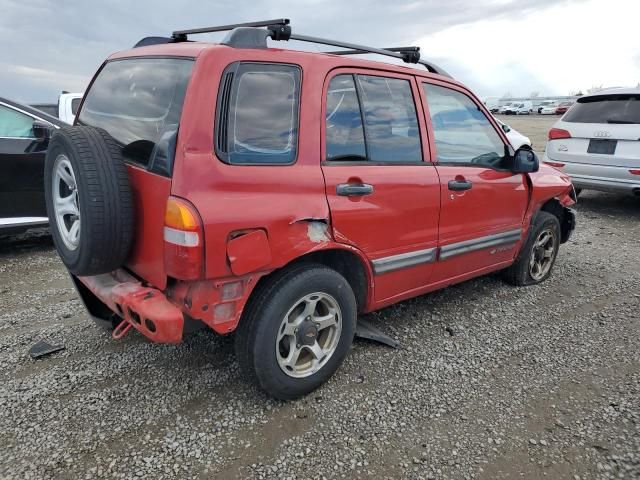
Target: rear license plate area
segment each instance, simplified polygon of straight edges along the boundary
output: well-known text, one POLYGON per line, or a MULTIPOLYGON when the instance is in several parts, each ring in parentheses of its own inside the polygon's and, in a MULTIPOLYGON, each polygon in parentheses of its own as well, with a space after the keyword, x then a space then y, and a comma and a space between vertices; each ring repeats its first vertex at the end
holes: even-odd
POLYGON ((591 139, 588 146, 587 153, 598 154, 604 154, 613 155, 615 152, 617 144, 617 140, 607 140, 591 139))

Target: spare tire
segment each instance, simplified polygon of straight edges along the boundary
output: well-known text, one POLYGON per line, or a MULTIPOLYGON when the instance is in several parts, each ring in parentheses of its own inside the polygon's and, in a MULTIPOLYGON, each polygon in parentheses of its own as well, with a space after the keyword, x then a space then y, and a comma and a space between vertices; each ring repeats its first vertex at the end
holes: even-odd
POLYGON ((45 161, 45 197, 51 232, 55 246, 63 262, 70 272, 77 275, 95 275, 113 271, 124 263, 131 248, 133 236, 133 209, 132 194, 127 171, 118 146, 110 135, 105 130, 86 126, 62 127, 54 133, 50 141, 45 161))

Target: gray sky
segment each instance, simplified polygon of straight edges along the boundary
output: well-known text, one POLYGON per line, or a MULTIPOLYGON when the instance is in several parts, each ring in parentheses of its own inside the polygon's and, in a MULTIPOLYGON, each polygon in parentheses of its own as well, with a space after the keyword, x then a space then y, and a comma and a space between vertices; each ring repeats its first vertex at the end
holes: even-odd
POLYGON ((82 91, 97 68, 110 53, 128 48, 145 35, 169 35, 171 30, 281 17, 291 18, 293 31, 377 46, 420 45, 424 56, 443 67, 482 96, 500 96, 507 92, 517 96, 532 93, 565 95, 574 90, 585 90, 593 86, 635 86, 640 80, 640 46, 636 37, 640 0, 453 0, 441 1, 321 0, 270 0, 198 1, 174 0, 165 4, 156 0, 63 0, 0 0, 0 37, 4 40, 0 55, 0 95, 24 102, 55 101, 60 90, 82 91))

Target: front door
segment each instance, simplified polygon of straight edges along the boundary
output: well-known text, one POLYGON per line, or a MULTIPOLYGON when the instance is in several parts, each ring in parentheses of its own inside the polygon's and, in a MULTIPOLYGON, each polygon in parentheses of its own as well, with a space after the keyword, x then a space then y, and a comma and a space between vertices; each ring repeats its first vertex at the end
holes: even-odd
POLYGON ((39 140, 34 137, 32 126, 35 118, 0 103, 0 221, 4 227, 16 222, 29 223, 39 219, 40 223, 46 221, 46 211, 44 199, 44 158, 48 142, 39 140))
POLYGON ((442 209, 439 226, 439 260, 433 278, 434 282, 445 281, 503 264, 513 259, 522 233, 522 225, 528 201, 528 190, 525 175, 512 173, 508 170, 511 159, 506 148, 507 144, 476 101, 461 89, 430 83, 421 83, 435 140, 433 146, 442 187, 441 194, 442 209))
POLYGON ((426 132, 423 117, 417 115, 416 102, 419 96, 416 82, 410 76, 354 70, 334 72, 326 83, 323 109, 326 121, 324 126, 323 167, 334 235, 337 241, 352 245, 364 252, 372 263, 375 274, 375 302, 388 302, 429 283, 437 253, 438 225, 440 206, 440 189, 438 175, 429 157, 426 138, 419 132, 426 132))

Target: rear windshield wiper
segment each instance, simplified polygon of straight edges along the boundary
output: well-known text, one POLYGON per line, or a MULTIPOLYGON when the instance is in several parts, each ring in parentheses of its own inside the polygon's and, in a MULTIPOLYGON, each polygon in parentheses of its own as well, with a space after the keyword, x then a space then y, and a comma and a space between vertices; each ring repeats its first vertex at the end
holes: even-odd
POLYGON ((614 119, 607 119, 606 123, 607 122, 609 124, 635 124, 639 122, 628 121, 630 120, 614 119))

